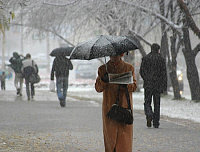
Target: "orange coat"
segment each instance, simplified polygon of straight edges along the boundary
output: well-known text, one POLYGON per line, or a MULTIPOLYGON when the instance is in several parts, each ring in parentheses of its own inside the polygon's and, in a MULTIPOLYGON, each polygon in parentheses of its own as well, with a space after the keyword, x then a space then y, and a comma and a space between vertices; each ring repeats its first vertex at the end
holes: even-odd
MULTIPOLYGON (((96 80, 95 87, 96 91, 99 92, 103 92, 102 114, 103 124, 104 143, 105 147, 105 152, 113 152, 115 147, 116 148, 116 152, 132 152, 133 132, 133 125, 127 125, 119 123, 113 120, 108 118, 106 115, 110 109, 113 103, 114 104, 115 102, 117 97, 118 89, 118 84, 104 83, 101 79, 106 72, 106 68, 105 65, 103 65, 99 67, 98 72, 98 76, 96 80)), ((133 77, 133 84, 129 84, 127 85, 130 97, 131 107, 133 110, 132 97, 132 92, 134 92, 137 88, 133 65, 130 64, 125 62, 121 59, 119 64, 115 65, 109 61, 107 64, 107 69, 108 73, 121 73, 125 72, 132 71, 133 77)), ((119 100, 119 105, 123 107, 128 107, 125 91, 125 89, 121 87, 120 89, 119 100)))

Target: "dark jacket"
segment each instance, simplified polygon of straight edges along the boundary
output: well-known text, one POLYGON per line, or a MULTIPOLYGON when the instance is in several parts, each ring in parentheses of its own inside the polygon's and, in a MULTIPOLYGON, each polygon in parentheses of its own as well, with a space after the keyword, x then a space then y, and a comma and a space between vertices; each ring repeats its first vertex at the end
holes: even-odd
POLYGON ((3 72, 1 76, 0 74, 0 81, 4 82, 3 81, 5 82, 6 78, 7 77, 5 73, 3 75, 3 72))
POLYGON ((70 60, 64 56, 58 56, 54 59, 52 68, 51 73, 51 80, 54 80, 54 72, 56 77, 56 78, 63 77, 68 77, 69 73, 70 72, 68 71, 73 69, 73 66, 70 60))
POLYGON ((140 69, 140 74, 144 81, 143 87, 146 89, 147 88, 159 91, 161 93, 167 90, 167 79, 166 64, 164 58, 159 54, 161 53, 151 52, 148 55, 142 58, 142 61, 140 69))
POLYGON ((17 52, 14 52, 13 54, 13 58, 12 56, 9 61, 11 64, 9 66, 13 69, 15 73, 21 73, 22 63, 23 58, 22 60, 17 52))

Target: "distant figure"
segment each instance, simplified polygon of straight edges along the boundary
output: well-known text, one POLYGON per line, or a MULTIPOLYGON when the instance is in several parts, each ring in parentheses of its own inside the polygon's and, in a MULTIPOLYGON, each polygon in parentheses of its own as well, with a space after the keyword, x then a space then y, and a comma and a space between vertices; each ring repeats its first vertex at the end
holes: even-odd
POLYGON ((56 79, 56 83, 57 95, 60 102, 60 106, 63 107, 67 106, 66 105, 66 99, 68 87, 68 82, 69 70, 72 70, 73 68, 73 66, 70 60, 67 58, 65 56, 62 52, 59 52, 56 56, 56 57, 53 62, 51 73, 51 80, 54 80, 54 74, 55 72, 56 79))
POLYGON ((6 82, 6 76, 5 72, 2 72, 2 75, 0 76, 1 84, 1 90, 6 90, 6 86, 5 88, 6 82))
POLYGON ((145 99, 144 107, 147 123, 147 127, 151 127, 152 125, 152 119, 153 121, 153 125, 155 128, 159 128, 160 122, 159 124, 160 116, 160 94, 167 90, 167 76, 165 59, 161 57, 160 52, 160 47, 158 44, 154 43, 151 47, 151 52, 146 56, 142 58, 142 61, 140 69, 140 74, 144 81, 143 88, 144 86, 144 101, 145 99), (152 105, 151 107, 152 99, 152 95, 153 97, 154 109, 154 113, 152 110, 152 105))
POLYGON ((35 91, 34 84, 32 83, 30 83, 29 79, 32 73, 38 73, 39 69, 38 71, 38 67, 36 63, 31 59, 31 56, 28 52, 28 54, 26 54, 26 59, 22 61, 22 69, 23 77, 25 78, 26 90, 28 100, 30 100, 30 95, 33 100, 34 94, 35 96, 35 91), (30 85, 31 87, 31 94, 30 91, 30 85))
POLYGON ((9 61, 11 64, 12 65, 8 65, 14 70, 15 74, 14 84, 15 86, 17 91, 17 95, 18 95, 22 96, 23 80, 21 69, 22 67, 22 60, 24 60, 24 56, 22 59, 20 56, 17 52, 15 52, 13 53, 13 57, 11 57, 9 61))
MULTIPOLYGON (((98 70, 98 76, 96 79, 95 88, 98 93, 103 92, 102 112, 103 126, 104 144, 105 148, 105 152, 132 152, 133 134, 133 123, 132 125, 122 124, 124 123, 119 123, 107 117, 107 114, 111 107, 116 101, 118 92, 119 84, 115 84, 109 83, 108 73, 117 74, 126 72, 131 71, 132 73, 133 78, 133 82, 134 83, 125 85, 126 86, 127 86, 130 98, 131 109, 133 109, 132 92, 134 92, 135 91, 137 87, 134 70, 134 66, 130 64, 123 61, 122 58, 123 54, 115 56, 110 56, 110 60, 105 64, 99 67, 98 70)), ((127 108, 128 107, 126 94, 124 88, 120 88, 119 99, 119 105, 125 108, 127 108)))

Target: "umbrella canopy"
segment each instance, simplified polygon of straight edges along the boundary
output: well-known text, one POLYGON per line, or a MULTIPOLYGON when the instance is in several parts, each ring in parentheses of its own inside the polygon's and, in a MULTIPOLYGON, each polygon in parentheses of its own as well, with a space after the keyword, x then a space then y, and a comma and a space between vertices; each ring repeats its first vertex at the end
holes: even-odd
POLYGON ((53 50, 50 54, 50 56, 57 56, 58 54, 62 54, 62 52, 64 56, 70 56, 71 53, 74 48, 75 47, 59 47, 61 48, 57 48, 53 50))
POLYGON ((123 36, 110 36, 102 35, 100 36, 95 38, 80 44, 79 44, 75 47, 70 55, 70 59, 90 60, 93 59, 108 56, 114 56, 119 55, 123 53, 128 51, 137 49, 137 43, 133 40, 127 37, 123 36))

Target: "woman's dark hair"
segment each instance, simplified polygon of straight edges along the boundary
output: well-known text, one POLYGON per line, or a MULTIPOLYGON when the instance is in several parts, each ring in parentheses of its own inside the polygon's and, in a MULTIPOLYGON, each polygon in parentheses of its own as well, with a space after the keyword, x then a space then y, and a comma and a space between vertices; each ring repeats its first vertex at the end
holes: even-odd
POLYGON ((31 58, 31 56, 28 52, 28 54, 26 54, 26 58, 31 58))

